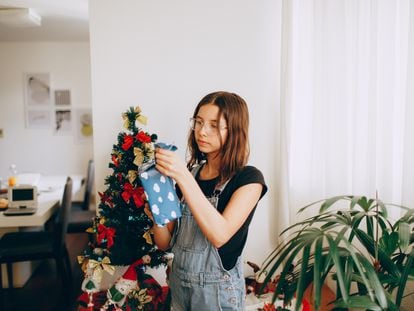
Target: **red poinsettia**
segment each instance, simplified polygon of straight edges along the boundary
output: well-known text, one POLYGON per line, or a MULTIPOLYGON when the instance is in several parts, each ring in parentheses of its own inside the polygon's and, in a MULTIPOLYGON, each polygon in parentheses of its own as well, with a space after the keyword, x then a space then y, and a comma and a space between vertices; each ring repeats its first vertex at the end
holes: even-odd
POLYGON ((113 206, 112 196, 111 196, 104 192, 102 193, 103 192, 98 192, 98 193, 100 197, 101 202, 106 205, 112 208, 113 206))
POLYGON ((146 134, 145 132, 141 131, 136 135, 136 139, 141 142, 144 143, 150 143, 151 141, 151 137, 146 134))
POLYGON ((309 302, 305 299, 303 299, 302 302, 302 311, 309 311, 311 310, 311 306, 309 302))
POLYGON ((81 295, 78 299, 78 306, 77 311, 87 311, 98 310, 98 308, 102 307, 107 299, 107 295, 106 291, 99 291, 101 292, 94 293, 92 296, 92 300, 90 303, 89 299, 89 295, 87 292, 83 292, 81 295), (89 302, 90 304, 91 302, 91 306, 88 306, 89 302))
POLYGON ((136 207, 142 207, 144 204, 143 193, 144 195, 144 187, 139 187, 135 188, 128 182, 124 184, 124 190, 121 195, 125 202, 128 203, 130 202, 130 198, 132 197, 134 201, 136 207))
POLYGON ((261 310, 266 311, 275 311, 276 309, 274 304, 270 303, 266 303, 263 305, 263 309, 261 310))
POLYGON ((117 173, 119 174, 116 174, 117 179, 119 183, 121 183, 123 179, 123 177, 122 173, 117 173))
POLYGON ((124 137, 124 141, 122 145, 122 149, 126 151, 133 145, 134 141, 134 137, 131 135, 125 135, 124 137))
POLYGON ((98 243, 102 243, 104 242, 102 241, 106 239, 107 243, 107 247, 108 249, 112 247, 114 243, 114 238, 116 231, 116 229, 111 227, 106 227, 105 225, 101 224, 99 224, 97 230, 98 228, 98 233, 97 237, 98 243))
POLYGON ((117 167, 119 166, 119 159, 117 155, 113 154, 111 155, 113 156, 111 156, 113 164, 117 167))

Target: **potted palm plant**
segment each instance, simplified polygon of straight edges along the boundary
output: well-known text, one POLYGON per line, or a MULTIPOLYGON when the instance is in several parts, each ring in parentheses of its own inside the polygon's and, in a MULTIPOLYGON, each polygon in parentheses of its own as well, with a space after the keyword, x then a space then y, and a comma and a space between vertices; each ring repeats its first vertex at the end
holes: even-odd
POLYGON ((264 284, 268 283, 275 274, 279 273, 273 300, 282 296, 287 305, 295 296, 296 301, 295 310, 299 309, 305 290, 312 285, 313 299, 312 304, 317 311, 321 305, 321 287, 331 276, 336 286, 336 299, 332 303, 332 308, 366 309, 373 310, 399 310, 404 295, 407 282, 414 280, 414 257, 412 227, 414 220, 414 210, 397 205, 385 204, 377 198, 373 200, 363 196, 337 196, 310 204, 302 208, 299 213, 317 207, 318 211, 315 215, 292 225, 281 233, 283 242, 269 255, 263 266, 262 271, 266 271, 266 278, 264 284), (393 221, 388 213, 390 208, 403 209, 403 216, 393 221))

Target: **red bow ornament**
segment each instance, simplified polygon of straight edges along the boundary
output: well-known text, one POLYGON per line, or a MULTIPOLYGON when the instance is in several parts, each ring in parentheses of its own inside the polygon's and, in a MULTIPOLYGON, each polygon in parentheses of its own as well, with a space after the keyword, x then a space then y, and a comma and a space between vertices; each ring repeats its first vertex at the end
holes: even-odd
POLYGON ((125 183, 124 186, 124 190, 121 195, 125 202, 128 203, 130 202, 130 198, 132 197, 134 201, 136 207, 140 207, 144 205, 144 202, 143 197, 144 191, 143 187, 133 188, 133 186, 129 183, 125 183))
POLYGON ((136 139, 141 142, 144 143, 150 143, 151 141, 151 137, 144 132, 142 131, 141 131, 136 135, 136 139))
POLYGON ((112 208, 114 206, 113 204, 112 197, 107 194, 108 193, 102 192, 98 192, 98 193, 100 197, 101 202, 106 205, 112 208))
POLYGON ((112 154, 111 156, 113 164, 117 167, 119 166, 119 160, 120 156, 115 154, 112 154))
POLYGON ((126 151, 127 150, 133 145, 134 141, 134 137, 130 135, 125 135, 124 137, 124 141, 122 145, 122 149, 126 151))
POLYGON ((115 228, 107 227, 105 225, 101 224, 99 224, 97 230, 98 228, 98 236, 97 238, 99 243, 102 243, 105 238, 107 242, 107 247, 108 249, 112 247, 114 243, 114 237, 116 232, 115 228))

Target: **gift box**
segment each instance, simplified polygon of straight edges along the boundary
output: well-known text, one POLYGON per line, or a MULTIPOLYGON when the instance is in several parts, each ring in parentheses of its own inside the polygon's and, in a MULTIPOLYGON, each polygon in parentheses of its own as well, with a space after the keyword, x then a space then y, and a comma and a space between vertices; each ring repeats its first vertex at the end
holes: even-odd
MULTIPOLYGON (((161 174, 155 167, 155 163, 140 170, 139 176, 145 192, 156 224, 160 226, 164 226, 170 221, 181 217, 181 205, 176 193, 174 183, 172 179, 161 174)), ((157 143, 156 147, 175 151, 177 146, 161 143, 157 143)))

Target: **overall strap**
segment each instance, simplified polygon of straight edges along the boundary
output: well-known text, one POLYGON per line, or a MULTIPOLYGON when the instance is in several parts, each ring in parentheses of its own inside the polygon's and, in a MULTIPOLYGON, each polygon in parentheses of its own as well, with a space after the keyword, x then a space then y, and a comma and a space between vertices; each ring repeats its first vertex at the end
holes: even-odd
MULTIPOLYGON (((212 195, 208 198, 209 200, 214 206, 217 210, 218 205, 218 201, 220 196, 222 192, 230 181, 230 179, 229 179, 219 186, 216 185, 212 195)), ((205 162, 204 162, 192 169, 192 172, 194 176, 195 177, 197 173, 205 162)))
MULTIPOLYGON (((218 203, 219 197, 222 192, 227 185, 229 183, 230 179, 218 187, 216 187, 213 193, 213 194, 210 198, 210 200, 213 199, 214 204, 213 204, 216 209, 218 207, 218 203)), ((180 225, 180 218, 178 218, 176 222, 176 223, 170 243, 170 247, 172 247, 175 243, 178 233, 180 225)), ((195 178, 205 162, 206 161, 194 166, 191 168, 191 172, 194 177, 195 178)), ((181 200, 180 199, 181 204, 185 204, 184 202, 184 198, 182 195, 181 200)))
POLYGON ((226 179, 226 183, 225 181, 221 186, 215 188, 214 193, 215 196, 217 192, 218 196, 225 188, 229 182, 230 180, 229 178, 227 181, 226 179))
MULTIPOLYGON (((229 182, 231 180, 229 179, 221 185, 217 187, 216 185, 215 189, 214 189, 212 197, 216 197, 218 200, 218 198, 229 182)), ((194 166, 191 168, 191 172, 194 177, 194 179, 197 175, 197 174, 202 167, 205 163, 205 161, 203 161, 203 162, 199 164, 194 166)))
MULTIPOLYGON (((175 227, 174 228, 170 242, 170 248, 172 248, 177 238, 179 229, 181 223, 181 219, 179 218, 177 218, 175 227)), ((201 164, 193 166, 191 169, 191 172, 194 177, 195 178, 198 172, 201 168, 203 163, 201 163, 201 164)), ((181 206, 182 207, 184 203, 185 204, 184 200, 184 196, 182 196, 180 200, 181 206)))
POLYGON ((197 175, 197 174, 205 163, 205 161, 204 161, 199 164, 192 166, 191 171, 192 174, 195 178, 197 175))

